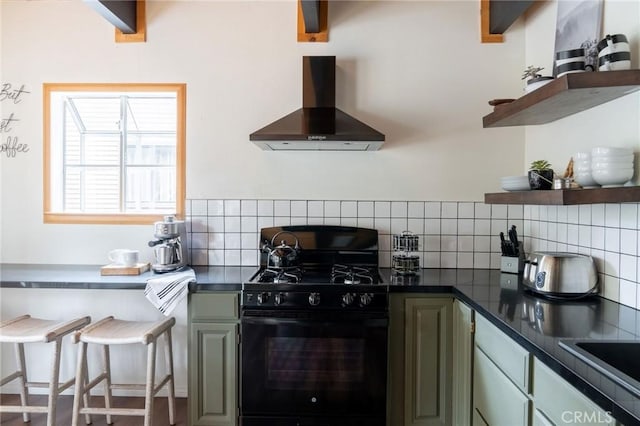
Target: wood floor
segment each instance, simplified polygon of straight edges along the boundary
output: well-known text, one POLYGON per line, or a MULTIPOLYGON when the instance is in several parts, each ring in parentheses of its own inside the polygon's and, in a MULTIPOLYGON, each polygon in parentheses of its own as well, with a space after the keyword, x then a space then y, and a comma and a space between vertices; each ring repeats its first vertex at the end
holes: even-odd
MULTIPOLYGON (((0 418, 0 425, 7 426, 46 426, 46 414, 31 413, 31 423, 23 423, 22 413, 1 413, 0 418)), ((59 396, 57 407, 57 426, 70 426, 73 397, 69 395, 59 396)), ((168 426, 168 410, 166 397, 157 397, 154 401, 154 413, 153 426, 168 426)), ((113 397, 113 407, 144 408, 144 397, 113 397)), ((187 398, 176 398, 176 426, 187 426, 187 398)), ((114 426, 143 426, 143 418, 138 416, 112 416, 114 426)), ((0 399, 1 405, 19 405, 19 395, 1 394, 0 399)), ((29 395, 29 403, 33 405, 47 405, 47 399, 45 395, 29 395)), ((92 426, 101 426, 106 425, 106 417, 102 415, 92 415, 92 426)), ((105 406, 103 397, 94 396, 90 405, 94 407, 105 406)), ((84 415, 81 420, 80 425, 84 425, 84 415)))

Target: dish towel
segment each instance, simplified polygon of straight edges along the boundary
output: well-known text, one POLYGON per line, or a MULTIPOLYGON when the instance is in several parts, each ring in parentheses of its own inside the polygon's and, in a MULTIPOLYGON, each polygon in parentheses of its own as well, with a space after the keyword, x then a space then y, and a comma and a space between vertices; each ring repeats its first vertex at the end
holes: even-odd
POLYGON ((145 289, 145 296, 150 302, 166 316, 169 316, 177 305, 188 293, 188 283, 196 281, 195 273, 191 268, 187 268, 175 273, 167 273, 155 278, 148 279, 145 289))

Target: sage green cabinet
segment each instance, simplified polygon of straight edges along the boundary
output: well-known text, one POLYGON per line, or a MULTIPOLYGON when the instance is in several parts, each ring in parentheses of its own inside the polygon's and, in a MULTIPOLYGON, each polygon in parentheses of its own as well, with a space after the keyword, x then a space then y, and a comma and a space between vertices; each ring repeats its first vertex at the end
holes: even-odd
POLYGON ((451 391, 452 387, 452 319, 453 301, 452 297, 403 294, 390 294, 389 362, 389 383, 388 426, 421 426, 452 425, 451 391))
POLYGON ((534 425, 551 426, 569 424, 592 425, 606 425, 613 426, 617 423, 611 416, 536 358, 534 358, 533 369, 533 391, 535 412, 534 417, 534 425))
POLYGON ((473 407, 474 425, 503 426, 529 426, 531 407, 531 401, 528 394, 530 385, 530 354, 483 317, 476 315, 473 382, 473 407))
POLYGON ((189 348, 188 352, 189 376, 189 410, 188 414, 190 426, 236 426, 238 422, 238 387, 239 301, 239 294, 235 292, 217 292, 215 293, 194 293, 189 295, 189 348))
POLYGON ((471 393, 472 387, 472 366, 473 344, 473 313, 472 309, 456 298, 453 303, 453 359, 452 392, 452 424, 458 426, 467 426, 471 425, 472 405, 471 393))

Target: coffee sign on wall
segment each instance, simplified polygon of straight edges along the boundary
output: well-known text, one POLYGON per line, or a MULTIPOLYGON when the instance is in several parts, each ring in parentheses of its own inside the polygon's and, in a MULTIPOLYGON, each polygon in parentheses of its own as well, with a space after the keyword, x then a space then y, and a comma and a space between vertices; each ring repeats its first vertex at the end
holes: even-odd
POLYGON ((9 158, 14 158, 19 154, 29 152, 28 144, 20 142, 18 136, 15 131, 19 124, 20 120, 16 115, 12 107, 20 103, 30 92, 25 89, 25 85, 15 86, 10 83, 2 83, 0 87, 0 101, 3 105, 2 111, 7 111, 6 116, 4 112, 0 122, 0 135, 2 136, 0 146, 0 153, 5 155, 9 158))

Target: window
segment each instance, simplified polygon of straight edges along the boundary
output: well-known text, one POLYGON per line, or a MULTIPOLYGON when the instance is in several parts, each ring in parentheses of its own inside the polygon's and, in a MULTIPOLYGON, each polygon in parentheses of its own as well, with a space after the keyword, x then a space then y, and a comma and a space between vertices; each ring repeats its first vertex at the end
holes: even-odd
POLYGON ((45 83, 43 87, 44 103, 44 221, 48 223, 129 223, 143 224, 159 220, 163 215, 174 214, 180 217, 184 215, 185 157, 185 97, 186 88, 184 84, 55 84, 45 83))

